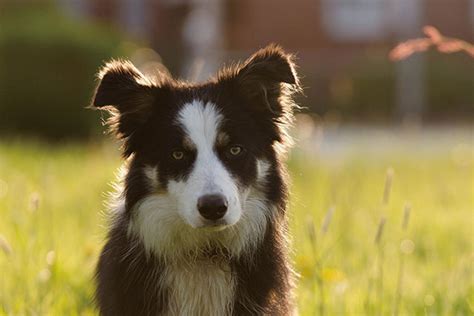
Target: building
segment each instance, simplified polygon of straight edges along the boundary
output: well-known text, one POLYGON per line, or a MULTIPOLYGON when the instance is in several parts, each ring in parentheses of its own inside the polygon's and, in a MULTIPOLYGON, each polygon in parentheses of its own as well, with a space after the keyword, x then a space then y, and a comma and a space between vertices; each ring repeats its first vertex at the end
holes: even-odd
MULTIPOLYGON (((78 3, 74 0, 60 0, 62 6, 76 14, 110 22, 129 32, 146 39, 175 74, 201 80, 206 78, 223 62, 242 57, 270 42, 276 42, 297 54, 306 85, 311 87, 306 90, 308 107, 319 113, 330 111, 333 103, 346 104, 348 99, 353 99, 353 79, 347 69, 353 67, 368 55, 382 57, 398 42, 411 38, 422 36, 421 30, 424 25, 434 25, 445 34, 470 41, 474 40, 474 0, 299 0, 295 1, 277 0, 114 0, 90 0, 78 3)), ((395 109, 392 113, 402 116, 420 116, 429 101, 425 80, 426 62, 424 55, 417 55, 403 62, 397 63, 393 71, 393 92, 380 99, 369 101, 369 109, 376 109, 380 103, 390 103, 395 109)), ((373 76, 374 84, 379 80, 392 80, 381 71, 379 77, 373 76)))

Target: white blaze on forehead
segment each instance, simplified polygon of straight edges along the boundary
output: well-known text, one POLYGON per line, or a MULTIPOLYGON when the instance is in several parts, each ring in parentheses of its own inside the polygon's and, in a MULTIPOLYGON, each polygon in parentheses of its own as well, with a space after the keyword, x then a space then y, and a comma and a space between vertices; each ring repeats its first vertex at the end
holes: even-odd
MULTIPOLYGON (((265 195, 261 189, 271 171, 271 164, 265 160, 257 160, 257 186, 239 187, 239 182, 232 175, 219 158, 214 148, 216 143, 226 143, 230 141, 229 136, 225 136, 219 128, 224 118, 214 104, 194 101, 183 106, 176 118, 176 123, 182 127, 190 146, 196 151, 196 157, 189 175, 184 179, 170 179, 166 190, 154 192, 135 205, 129 231, 140 236, 147 250, 156 254, 167 260, 179 260, 205 254, 206 249, 224 250, 237 258, 245 252, 253 251, 265 236, 267 222, 274 212, 274 207, 266 201, 265 195), (229 228, 217 231, 202 230, 197 228, 206 227, 206 223, 200 215, 197 205, 198 199, 203 195, 220 193, 228 200, 228 208, 223 220, 229 228)), ((229 314, 227 305, 222 303, 228 301, 228 293, 233 293, 233 283, 217 274, 207 275, 205 271, 192 272, 204 276, 197 281, 206 289, 203 293, 222 293, 214 299, 209 299, 208 310, 202 311, 202 315, 218 315, 229 314), (229 292, 223 292, 221 287, 225 282, 229 292), (215 283, 211 290, 208 282, 215 283), (219 312, 210 312, 210 308, 219 312)), ((191 277, 178 270, 171 279, 163 280, 171 288, 178 289, 172 301, 173 306, 183 306, 180 314, 186 314, 190 309, 183 307, 192 305, 200 296, 195 295, 197 289, 193 288, 181 292, 183 282, 191 277), (175 303, 184 301, 188 305, 175 303), (186 300, 192 299, 191 304, 186 300), (191 292, 195 296, 189 296, 191 292)), ((152 166, 146 166, 143 171, 151 186, 158 185, 159 170, 152 166)))
POLYGON ((178 114, 178 121, 189 137, 199 150, 208 150, 213 148, 217 135, 218 129, 223 117, 218 111, 215 105, 211 103, 204 105, 201 101, 195 100, 193 102, 185 105, 178 114))
POLYGON ((184 219, 193 227, 200 227, 204 225, 203 219, 200 215, 197 208, 197 202, 200 197, 210 194, 220 194, 224 196, 228 203, 227 211, 222 220, 230 225, 235 224, 239 219, 242 213, 241 206, 241 198, 239 194, 238 182, 230 173, 219 158, 215 150, 215 145, 218 139, 220 125, 223 120, 223 116, 214 104, 210 103, 205 104, 201 101, 196 100, 190 103, 185 104, 178 114, 177 118, 177 122, 183 129, 196 151, 196 157, 191 171, 187 179, 175 181, 171 180, 168 185, 168 191, 177 198, 179 211, 184 219))

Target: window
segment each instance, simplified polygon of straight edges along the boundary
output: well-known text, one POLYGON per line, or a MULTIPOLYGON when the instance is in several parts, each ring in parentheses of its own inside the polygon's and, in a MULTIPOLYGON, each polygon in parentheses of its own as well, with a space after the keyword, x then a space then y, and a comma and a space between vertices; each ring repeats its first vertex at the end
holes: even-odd
POLYGON ((382 0, 322 0, 322 19, 323 27, 332 38, 336 40, 345 41, 372 40, 383 38, 387 31, 388 24, 386 17, 386 1, 382 0))

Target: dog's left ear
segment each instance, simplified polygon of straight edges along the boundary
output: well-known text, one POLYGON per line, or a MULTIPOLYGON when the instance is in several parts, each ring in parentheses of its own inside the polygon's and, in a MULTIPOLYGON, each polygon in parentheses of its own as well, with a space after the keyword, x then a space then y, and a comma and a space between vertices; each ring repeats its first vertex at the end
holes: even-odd
POLYGON ((300 90, 299 80, 296 73, 292 55, 285 53, 283 49, 276 45, 272 44, 254 53, 238 70, 236 78, 240 87, 243 91, 244 95, 254 100, 256 105, 263 111, 269 111, 276 116, 280 116, 286 112, 285 106, 292 103, 284 99, 291 98, 292 93, 300 90))

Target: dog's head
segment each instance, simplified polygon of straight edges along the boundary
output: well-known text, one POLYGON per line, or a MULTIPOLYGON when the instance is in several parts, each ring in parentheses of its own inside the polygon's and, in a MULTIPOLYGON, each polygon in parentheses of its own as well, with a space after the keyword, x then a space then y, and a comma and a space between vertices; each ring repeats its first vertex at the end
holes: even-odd
POLYGON ((258 191, 260 200, 277 199, 271 191, 261 188, 266 185, 279 185, 279 153, 289 143, 286 130, 292 119, 293 102, 290 95, 299 88, 292 57, 276 46, 272 45, 257 52, 243 63, 223 70, 214 78, 204 84, 194 85, 177 81, 165 75, 152 79, 145 76, 128 61, 111 61, 99 73, 100 81, 93 100, 93 107, 109 110, 112 114, 108 123, 113 131, 123 142, 123 154, 130 161, 125 184, 126 208, 132 219, 138 216, 147 230, 154 230, 153 221, 159 218, 160 226, 167 225, 175 227, 203 228, 205 232, 222 230, 239 222, 246 212, 247 205, 258 191), (138 206, 149 215, 142 217, 132 213, 138 206))

